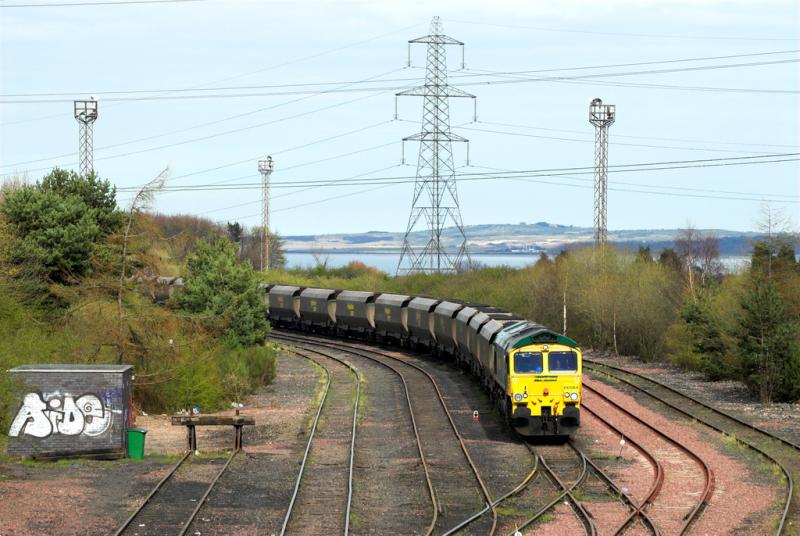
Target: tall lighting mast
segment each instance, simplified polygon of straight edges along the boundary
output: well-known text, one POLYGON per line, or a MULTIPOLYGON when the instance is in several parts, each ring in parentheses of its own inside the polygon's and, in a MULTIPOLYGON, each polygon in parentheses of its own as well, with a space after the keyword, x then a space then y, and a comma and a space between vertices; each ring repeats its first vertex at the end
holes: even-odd
POLYGON ((590 102, 589 121, 595 128, 595 172, 594 205, 594 242, 596 246, 604 247, 607 239, 608 159, 608 135, 609 127, 615 122, 615 105, 604 104, 600 98, 595 98, 590 102))
POLYGON ((270 263, 269 233, 270 199, 270 177, 274 168, 274 162, 271 156, 267 156, 266 160, 259 160, 258 165, 258 169, 262 177, 262 223, 261 244, 260 267, 261 271, 269 269, 270 263))
POLYGON ((98 116, 98 102, 95 97, 91 97, 90 100, 76 100, 73 102, 74 116, 79 124, 79 169, 80 175, 85 177, 93 172, 93 124, 96 120, 98 116))

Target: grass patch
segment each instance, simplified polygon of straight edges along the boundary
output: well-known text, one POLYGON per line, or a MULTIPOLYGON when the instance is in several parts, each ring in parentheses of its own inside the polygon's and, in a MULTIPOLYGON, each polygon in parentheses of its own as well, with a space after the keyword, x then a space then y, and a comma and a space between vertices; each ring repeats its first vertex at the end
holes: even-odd
POLYGON ((512 506, 497 506, 496 508, 497 514, 503 516, 507 517, 516 516, 523 516, 527 513, 512 506))

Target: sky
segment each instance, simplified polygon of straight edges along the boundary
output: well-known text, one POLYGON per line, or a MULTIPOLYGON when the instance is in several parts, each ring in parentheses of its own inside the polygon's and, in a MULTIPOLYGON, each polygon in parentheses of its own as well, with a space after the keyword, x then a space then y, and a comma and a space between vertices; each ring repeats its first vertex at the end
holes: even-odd
POLYGON ((0 0, 0 175, 36 181, 54 166, 77 169, 78 126, 72 115, 72 99, 98 97, 100 115, 94 127, 94 169, 116 185, 121 206, 129 205, 133 188, 145 184, 170 165, 169 190, 158 193, 153 209, 165 213, 186 213, 253 226, 261 222, 258 159, 274 156, 271 227, 284 235, 405 230, 414 184, 380 184, 388 177, 414 177, 418 146, 407 141, 404 165, 402 139, 420 130, 422 98, 400 97, 395 120, 395 92, 422 83, 425 72, 425 45, 413 44, 407 67, 408 40, 427 34, 432 16, 440 16, 446 34, 465 43, 465 69, 458 46, 447 47, 450 83, 477 96, 477 123, 469 99, 450 99, 452 131, 469 139, 469 167, 464 143, 453 147, 462 217, 464 224, 540 222, 591 227, 593 220, 594 129, 588 122, 588 104, 596 96, 616 106, 617 119, 610 129, 609 166, 704 159, 701 167, 609 173, 608 226, 613 229, 700 227, 746 231, 756 229, 760 209, 766 202, 800 220, 800 165, 796 155, 766 158, 771 154, 800 153, 800 4, 795 1, 638 0, 510 1, 302 1, 213 0, 143 4, 56 6, 68 0, 0 0), (530 172, 513 180, 467 180, 495 175, 498 169, 530 172), (223 190, 175 190, 178 186, 209 185, 240 186, 223 190), (549 176, 530 176, 565 167, 580 169, 549 176), (333 185, 297 188, 310 180, 324 180, 333 185))

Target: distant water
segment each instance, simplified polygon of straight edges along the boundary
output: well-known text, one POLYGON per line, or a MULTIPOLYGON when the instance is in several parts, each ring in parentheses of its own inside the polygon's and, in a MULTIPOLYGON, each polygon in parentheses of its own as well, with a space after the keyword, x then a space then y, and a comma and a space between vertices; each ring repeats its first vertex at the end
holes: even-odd
MULTIPOLYGON (((399 254, 393 253, 328 253, 323 256, 327 258, 329 268, 343 267, 352 261, 360 261, 369 266, 374 267, 389 274, 395 273, 399 259, 399 254)), ((488 266, 498 266, 502 265, 519 268, 535 263, 538 259, 538 254, 528 255, 520 254, 512 255, 471 255, 472 261, 488 266)), ((316 264, 312 253, 304 253, 286 252, 287 268, 313 268, 316 264)), ((729 256, 721 259, 723 265, 729 271, 741 270, 749 261, 749 257, 737 256, 729 256)))

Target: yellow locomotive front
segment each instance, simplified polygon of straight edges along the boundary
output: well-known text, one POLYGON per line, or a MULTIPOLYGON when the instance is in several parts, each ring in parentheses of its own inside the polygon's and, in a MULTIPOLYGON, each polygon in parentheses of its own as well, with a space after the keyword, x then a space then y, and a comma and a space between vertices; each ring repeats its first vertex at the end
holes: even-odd
MULTIPOLYGON (((574 434, 580 424, 581 380, 582 357, 579 348, 558 342, 556 343, 535 343, 515 348, 509 354, 507 393, 511 405, 510 410, 511 424, 521 435, 532 436, 550 435, 567 436, 574 434)), ((570 340, 560 337, 565 342, 570 340)))

